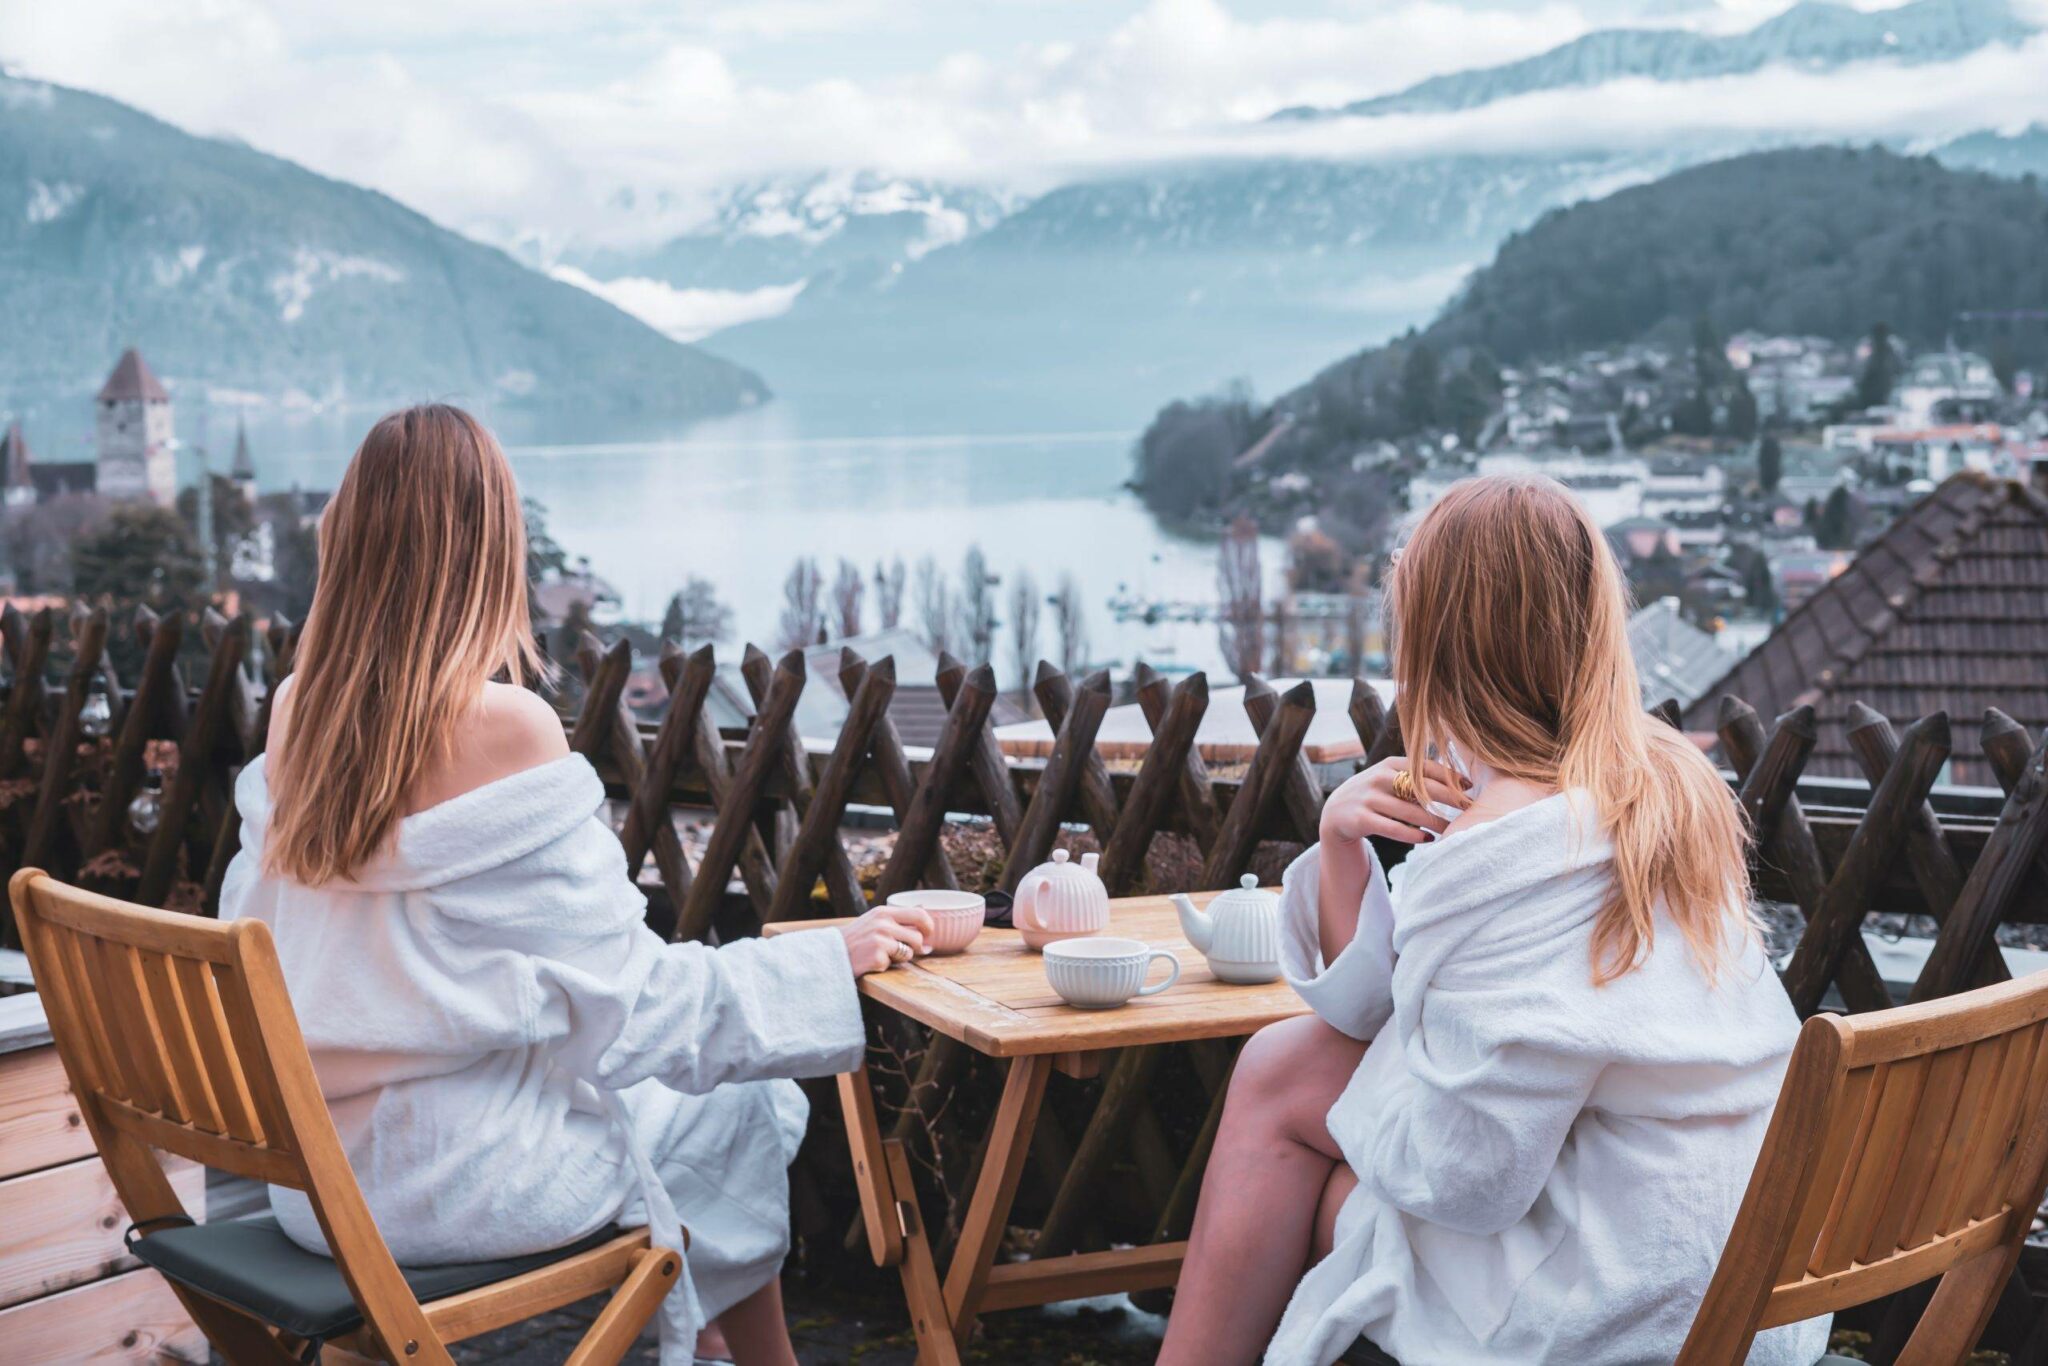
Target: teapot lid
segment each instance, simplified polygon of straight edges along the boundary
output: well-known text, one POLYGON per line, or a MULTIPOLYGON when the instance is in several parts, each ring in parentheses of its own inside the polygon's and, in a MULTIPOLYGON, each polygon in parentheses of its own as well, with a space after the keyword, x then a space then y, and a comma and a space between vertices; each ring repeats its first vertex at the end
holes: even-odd
POLYGON ((1272 893, 1260 889, 1258 877, 1250 872, 1240 876, 1238 886, 1224 891, 1211 902, 1210 909, 1212 913, 1220 906, 1264 906, 1277 904, 1278 898, 1272 893))
POLYGON ((1032 872, 1057 876, 1095 875, 1097 855, 1092 853, 1084 855, 1079 864, 1071 863, 1069 850, 1057 847, 1051 853, 1049 862, 1038 865, 1032 872))

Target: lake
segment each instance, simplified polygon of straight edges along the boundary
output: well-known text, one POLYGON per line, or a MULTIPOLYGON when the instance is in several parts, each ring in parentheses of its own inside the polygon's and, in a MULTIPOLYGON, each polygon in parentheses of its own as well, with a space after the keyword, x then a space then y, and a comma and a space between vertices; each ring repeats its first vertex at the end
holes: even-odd
MULTIPOLYGON (((914 577, 917 560, 929 554, 955 579, 968 547, 978 544, 1003 584, 995 590, 1004 619, 1014 574, 1028 568, 1043 593, 1053 592, 1062 571, 1072 571, 1083 593, 1093 661, 1221 669, 1214 624, 1117 622, 1108 605, 1114 596, 1210 603, 1215 598, 1216 542, 1168 533, 1126 488, 1133 433, 1100 431, 988 435, 836 435, 812 430, 791 406, 778 402, 750 413, 699 425, 670 440, 507 445, 523 491, 546 506, 550 533, 573 556, 588 556, 593 570, 619 590, 627 618, 658 623, 668 598, 692 574, 710 579, 734 613, 734 641, 774 644, 785 576, 798 556, 816 557, 829 583, 842 556, 872 575, 876 561, 901 556, 912 573, 904 624, 914 625, 914 577)), ((252 427, 251 442, 262 487, 332 487, 346 461, 347 438, 252 427)), ((1268 540, 1263 555, 1269 578, 1278 581, 1281 548, 1268 540)), ((1054 651, 1049 609, 1041 629, 1040 652, 1054 651)), ((1006 635, 998 630, 997 670, 1010 666, 1006 635)))

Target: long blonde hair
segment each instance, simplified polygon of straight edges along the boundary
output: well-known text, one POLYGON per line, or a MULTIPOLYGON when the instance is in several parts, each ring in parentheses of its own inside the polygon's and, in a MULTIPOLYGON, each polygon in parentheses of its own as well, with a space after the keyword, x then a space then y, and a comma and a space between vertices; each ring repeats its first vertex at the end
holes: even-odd
POLYGON ((1393 657, 1403 738, 1410 756, 1458 751, 1514 778, 1590 793, 1613 848, 1613 882, 1593 935, 1593 981, 1603 984, 1637 967, 1653 946, 1655 909, 1661 902, 1710 980, 1730 951, 1732 923, 1750 927, 1744 824, 1738 806, 1712 764, 1685 736, 1644 711, 1627 632, 1628 594, 1612 553, 1587 511, 1564 487, 1544 477, 1493 476, 1456 484, 1422 519, 1392 570, 1389 593, 1396 634, 1393 657))
POLYGON ((309 886, 350 877, 381 847, 400 819, 408 793, 432 761, 445 754, 458 722, 481 702, 483 683, 502 671, 521 679, 542 667, 528 619, 525 530, 517 488, 507 461, 491 434, 460 408, 431 403, 386 415, 366 435, 320 522, 318 584, 295 656, 290 732, 268 761, 274 803, 265 852, 267 870, 309 886))

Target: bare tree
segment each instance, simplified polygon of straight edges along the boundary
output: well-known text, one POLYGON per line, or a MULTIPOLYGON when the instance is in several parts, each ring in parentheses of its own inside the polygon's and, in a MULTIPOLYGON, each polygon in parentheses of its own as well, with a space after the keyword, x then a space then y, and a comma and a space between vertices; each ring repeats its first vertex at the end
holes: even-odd
POLYGON ((1293 674, 1296 649, 1296 617, 1292 596, 1282 596, 1275 603, 1271 612, 1270 662, 1268 668, 1271 676, 1282 677, 1293 674))
POLYGON ((781 649, 802 649, 817 643, 825 625, 822 574, 815 558, 805 557, 795 563, 785 581, 783 606, 779 624, 778 641, 781 649))
POLYGON ((878 562, 873 576, 881 630, 895 630, 901 622, 906 583, 906 571, 903 559, 897 555, 886 567, 878 562))
POLYGON ((1042 604, 1035 580, 1028 570, 1020 570, 1012 586, 1009 637, 1019 690, 1024 692, 1030 688, 1039 651, 1038 638, 1042 604))
POLYGON ((1220 546, 1218 576, 1218 616, 1219 646, 1225 662, 1241 677, 1257 671, 1262 657, 1263 589, 1257 526, 1251 517, 1242 514, 1229 525, 1220 546))
POLYGON ((1001 580, 988 572, 986 560, 979 546, 970 546, 963 561, 960 594, 956 605, 957 639, 969 665, 977 665, 989 662, 994 652, 994 638, 997 625, 993 590, 1001 580))
POLYGON ((1355 585, 1347 601, 1345 646, 1349 671, 1354 677, 1365 676, 1365 656, 1368 627, 1368 590, 1355 585))
POLYGON ((669 599, 662 625, 662 637, 686 648, 725 641, 730 636, 732 615, 730 608, 718 599, 714 585, 710 581, 694 575, 687 578, 684 588, 669 599))
POLYGON ((862 626, 862 610, 865 593, 865 581, 860 570, 852 561, 841 558, 832 594, 839 637, 846 638, 860 635, 862 626))
POLYGON ((1055 631, 1058 639, 1059 663, 1063 672, 1073 676, 1085 667, 1089 650, 1085 608, 1078 585, 1071 572, 1062 573, 1059 587, 1050 600, 1054 614, 1055 631))
POLYGON ((916 598, 921 629, 927 645, 936 653, 948 652, 952 647, 953 615, 952 594, 943 574, 932 557, 926 556, 919 561, 916 572, 916 598))

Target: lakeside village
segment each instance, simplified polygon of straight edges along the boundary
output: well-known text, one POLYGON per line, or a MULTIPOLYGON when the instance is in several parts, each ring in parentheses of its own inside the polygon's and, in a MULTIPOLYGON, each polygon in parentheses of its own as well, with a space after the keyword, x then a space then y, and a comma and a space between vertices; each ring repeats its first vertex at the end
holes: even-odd
MULTIPOLYGON (((1385 676, 1385 641, 1376 586, 1389 544, 1456 481, 1479 473, 1539 472, 1571 486, 1603 525, 1641 604, 1631 628, 1648 705, 1671 699, 1688 712, 1903 516, 1955 475, 2048 488, 2048 382, 1955 344, 1915 354, 1881 326, 1857 345, 1742 331, 1723 341, 1699 330, 1689 347, 1648 343, 1586 352, 1568 361, 1445 375, 1426 346, 1409 347, 1391 400, 1415 418, 1405 434, 1331 444, 1321 380, 1286 398, 1223 459, 1232 494, 1213 600, 1163 603, 1122 591, 1089 605, 1070 576, 1003 585, 972 550, 956 574, 926 560, 826 569, 808 558, 791 566, 774 644, 812 652, 818 667, 798 719, 808 734, 833 734, 846 703, 825 681, 841 645, 896 657, 905 686, 895 706, 913 744, 935 729, 944 707, 929 683, 942 653, 994 664, 1010 686, 996 719, 1022 724, 1034 709, 1026 684, 1041 653, 1070 674, 1106 664, 1121 683, 1140 661, 1092 657, 1087 622, 1091 605, 1124 622, 1212 622, 1229 667, 1279 678, 1385 676), (1260 540, 1277 532, 1286 546, 1282 573, 1260 566, 1260 540)), ((173 396, 136 349, 121 354, 93 402, 93 459, 51 461, 32 448, 19 422, 0 421, 0 600, 23 611, 101 602, 161 610, 207 602, 263 621, 302 619, 312 591, 323 490, 259 490, 246 432, 238 420, 225 471, 202 452, 211 498, 177 484, 173 396)), ((660 624, 621 621, 617 593, 546 535, 544 510, 530 503, 534 620, 549 654, 568 665, 588 632, 632 642, 636 664, 625 700, 648 715, 662 707, 661 652, 732 641, 732 615, 707 579, 680 584, 660 624)), ((737 659, 721 661, 711 701, 722 725, 744 726, 755 705, 737 659)), ((1140 472, 1160 428, 1189 406, 1173 405, 1139 443, 1140 472)), ((1143 661, 1171 674, 1187 669, 1164 657, 1143 661)), ((1933 555, 1924 535, 1900 554, 1933 555)), ((1244 400, 1210 400, 1205 415, 1244 400)))
MULTIPOLYGON (((1742 331, 1721 341, 1701 324, 1690 346, 1647 343, 1588 351, 1566 361, 1507 368, 1468 358, 1455 373, 1423 344, 1391 347, 1393 375, 1380 378, 1377 411, 1402 413, 1400 436, 1359 434, 1356 397, 1331 397, 1333 385, 1366 383, 1335 371, 1276 402, 1261 420, 1238 395, 1166 409, 1140 443, 1141 481, 1155 442, 1164 462, 1199 448, 1202 422, 1228 433, 1221 514, 1229 520, 1217 604, 1112 602, 1116 612, 1218 620, 1231 664, 1283 676, 1385 672, 1384 643, 1376 588, 1387 546, 1461 478, 1528 471, 1556 477, 1586 501, 1621 561, 1640 605, 1632 629, 1647 705, 1671 698, 1688 710, 1914 507, 1958 475, 2048 490, 2048 383, 2040 376, 1955 344, 1915 353, 1881 325, 1858 344, 1742 331), (1260 603, 1256 570, 1232 569, 1232 551, 1255 564, 1258 532, 1286 539, 1285 594, 1260 603)), ((1910 536, 1894 552, 1914 559, 1936 548, 1910 536)))

